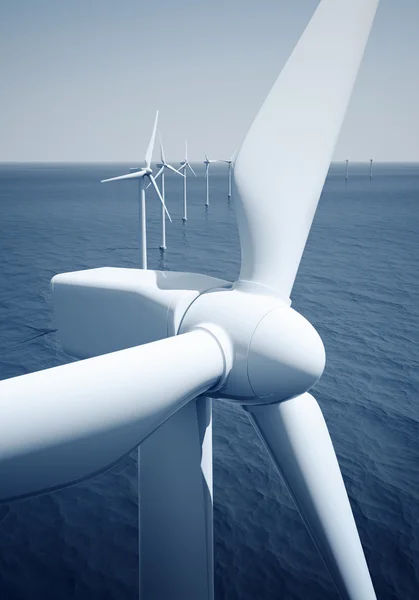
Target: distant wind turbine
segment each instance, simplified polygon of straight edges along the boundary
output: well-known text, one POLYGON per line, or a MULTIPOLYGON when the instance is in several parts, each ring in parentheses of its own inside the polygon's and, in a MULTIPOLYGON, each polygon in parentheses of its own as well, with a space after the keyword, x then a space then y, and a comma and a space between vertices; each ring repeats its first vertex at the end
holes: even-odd
POLYGON ((373 163, 373 159, 370 159, 370 168, 369 177, 371 181, 372 178, 372 173, 373 163))
POLYGON ((349 166, 349 161, 350 160, 346 159, 346 167, 345 178, 346 182, 348 180, 349 166))
POLYGON ((164 200, 156 183, 155 179, 152 175, 151 163, 158 120, 158 111, 157 111, 150 141, 145 156, 145 166, 138 171, 134 171, 124 175, 102 180, 102 183, 125 180, 134 179, 139 181, 140 199, 139 215, 140 219, 140 245, 141 269, 147 269, 147 251, 146 228, 146 216, 145 189, 144 180, 146 176, 149 179, 157 194, 170 221, 172 220, 165 206, 164 200))
POLYGON ((165 192, 165 169, 168 169, 177 174, 185 178, 185 175, 179 171, 169 164, 167 162, 165 158, 163 146, 159 131, 160 151, 160 156, 161 162, 156 166, 160 169, 157 174, 155 178, 156 179, 161 176, 161 194, 163 199, 162 208, 162 239, 160 247, 161 250, 165 250, 167 248, 166 243, 166 227, 165 221, 166 215, 165 192))
POLYGON ((232 168, 234 161, 236 153, 236 151, 234 151, 234 152, 230 159, 228 160, 220 160, 217 162, 222 162, 228 164, 228 199, 230 199, 232 195, 232 168))
POLYGON ((211 163, 218 162, 215 160, 210 160, 205 153, 205 159, 204 163, 206 166, 205 176, 206 178, 206 201, 205 206, 209 207, 209 166, 211 163))
POLYGON ((183 190, 183 215, 182 219, 185 223, 187 220, 187 169, 189 168, 196 178, 197 176, 193 169, 188 161, 187 154, 187 141, 185 141, 185 160, 181 162, 181 165, 180 169, 183 170, 184 175, 183 190))

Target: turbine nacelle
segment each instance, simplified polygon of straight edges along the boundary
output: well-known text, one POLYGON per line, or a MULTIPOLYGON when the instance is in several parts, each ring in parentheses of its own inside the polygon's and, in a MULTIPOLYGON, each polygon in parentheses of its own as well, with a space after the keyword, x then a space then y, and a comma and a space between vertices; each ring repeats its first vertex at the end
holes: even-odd
POLYGON ((222 347, 226 366, 225 378, 215 390, 211 390, 212 397, 222 397, 244 404, 267 404, 279 402, 299 395, 310 389, 321 376, 325 365, 325 350, 321 339, 314 327, 302 316, 277 297, 264 295, 257 295, 236 289, 217 289, 201 294, 187 311, 181 325, 179 333, 200 329, 208 330, 213 334, 222 347))
POLYGON ((52 284, 54 310, 62 345, 67 353, 78 358, 86 358, 156 341, 163 338, 203 329, 211 333, 221 347, 224 358, 224 375, 211 391, 211 396, 228 399, 245 404, 258 404, 278 402, 303 393, 314 385, 323 372, 325 361, 325 351, 319 335, 307 320, 277 296, 243 286, 237 286, 223 280, 198 274, 113 268, 99 268, 54 276, 52 284))

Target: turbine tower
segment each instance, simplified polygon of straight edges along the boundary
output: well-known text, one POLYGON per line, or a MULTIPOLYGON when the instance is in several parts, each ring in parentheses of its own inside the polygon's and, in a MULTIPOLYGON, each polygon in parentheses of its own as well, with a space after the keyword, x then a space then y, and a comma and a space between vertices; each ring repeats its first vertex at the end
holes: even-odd
POLYGON ((324 371, 325 353, 322 341, 310 323, 290 306, 290 295, 378 5, 378 0, 322 0, 251 126, 238 153, 234 171, 242 260, 239 278, 234 283, 199 274, 104 268, 57 275, 51 280, 56 323, 65 352, 82 360, 0 382, 0 498, 6 501, 63 487, 106 469, 138 445, 142 444, 139 468, 140 592, 142 600, 158 598, 213 599, 211 428, 211 397, 243 406, 289 490, 343 600, 377 600, 333 446, 320 407, 309 391, 324 371), (297 179, 294 174, 303 168, 305 172, 297 179))
POLYGON ((145 184, 144 179, 147 177, 154 188, 170 221, 172 220, 168 212, 163 198, 152 174, 151 162, 154 147, 155 137, 158 119, 158 112, 157 110, 152 133, 145 157, 145 166, 139 170, 131 169, 131 173, 103 180, 102 183, 126 180, 139 180, 140 200, 139 208, 140 224, 139 230, 140 236, 140 245, 141 269, 147 269, 147 249, 146 226, 146 213, 145 190, 145 184))
POLYGON ((346 165, 345 176, 345 180, 348 181, 349 167, 349 161, 350 160, 346 159, 346 165))
POLYGON ((372 180, 372 176, 373 164, 373 159, 370 159, 370 167, 369 176, 370 180, 372 180))
POLYGON ((212 163, 217 162, 216 160, 212 160, 208 159, 207 155, 205 153, 205 159, 204 163, 206 166, 205 174, 206 182, 206 201, 205 206, 209 207, 209 165, 212 163))
POLYGON ((188 156, 187 139, 185 142, 185 160, 180 163, 181 165, 180 169, 184 171, 183 172, 185 177, 183 183, 183 216, 182 218, 183 222, 187 222, 187 168, 191 171, 196 178, 197 176, 193 169, 188 160, 188 156))
POLYGON ((228 164, 228 199, 231 199, 232 193, 232 167, 234 162, 235 154, 236 156, 236 151, 235 151, 229 160, 219 160, 216 162, 222 162, 228 164))
POLYGON ((166 161, 162 142, 161 137, 159 131, 160 152, 160 156, 161 162, 156 166, 160 169, 156 175, 155 179, 161 176, 161 195, 163 199, 162 208, 161 220, 162 226, 162 235, 160 249, 164 251, 167 249, 166 242, 166 211, 165 188, 165 168, 185 178, 184 174, 177 170, 166 161))

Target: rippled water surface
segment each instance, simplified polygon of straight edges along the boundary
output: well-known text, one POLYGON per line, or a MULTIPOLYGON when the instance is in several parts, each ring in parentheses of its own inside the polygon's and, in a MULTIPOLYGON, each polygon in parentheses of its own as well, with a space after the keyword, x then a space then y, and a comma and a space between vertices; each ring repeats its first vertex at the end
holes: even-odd
MULTIPOLYGON (((373 180, 369 182, 367 165, 353 165, 347 185, 342 164, 331 167, 292 295, 293 305, 316 326, 327 349, 327 368, 314 392, 323 410, 333 438, 379 600, 414 600, 419 597, 419 284, 419 165, 376 165, 373 180)), ((125 172, 127 165, 0 165, 0 380, 70 361, 60 348, 51 308, 49 281, 55 273, 102 266, 138 266, 136 184, 100 185, 100 179, 125 172)), ((133 600, 138 598, 136 453, 106 473, 80 485, 33 499, 0 506, 0 600, 85 600, 133 600)), ((329 577, 285 489, 242 410, 221 401, 214 406, 214 462, 216 598, 220 600, 332 600, 338 598, 329 577)), ((228 204, 226 171, 219 165, 212 169, 210 208, 205 210, 203 168, 197 167, 200 177, 189 180, 189 221, 183 226, 181 219, 182 184, 174 175, 166 177, 167 203, 174 222, 167 226, 168 249, 164 257, 159 252, 160 211, 157 200, 151 193, 148 200, 149 268, 195 271, 233 280, 239 272, 240 250, 233 203, 228 204)))

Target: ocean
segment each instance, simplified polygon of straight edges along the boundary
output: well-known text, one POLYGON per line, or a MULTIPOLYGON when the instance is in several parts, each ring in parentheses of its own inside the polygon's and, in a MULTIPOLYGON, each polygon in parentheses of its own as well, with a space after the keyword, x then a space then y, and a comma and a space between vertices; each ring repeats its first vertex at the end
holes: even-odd
MULTIPOLYGON (((327 354, 327 369, 313 391, 323 411, 333 439, 379 600, 416 600, 419 596, 419 164, 374 164, 373 180, 369 180, 367 164, 350 164, 349 181, 345 183, 343 163, 331 165, 292 295, 293 307, 309 319, 322 336, 327 354)), ((130 182, 102 185, 99 180, 126 172, 129 165, 2 164, 0 170, 0 380, 65 363, 71 360, 61 349, 53 317, 49 287, 50 278, 57 273, 104 266, 135 267, 139 265, 137 184, 130 182)), ((67 489, 0 507, 0 600, 138 600, 137 499, 136 452, 106 473, 67 489)), ((214 401, 214 499, 215 580, 216 600, 337 600, 337 592, 285 488, 242 409, 224 402, 214 401)), ((199 178, 188 177, 189 220, 182 224, 182 179, 171 173, 166 178, 166 201, 174 223, 167 223, 167 252, 160 253, 160 204, 152 191, 147 199, 149 268, 199 272, 233 281, 239 275, 240 249, 233 200, 227 201, 227 169, 221 165, 210 165, 211 206, 205 209, 204 165, 195 165, 199 178)))

